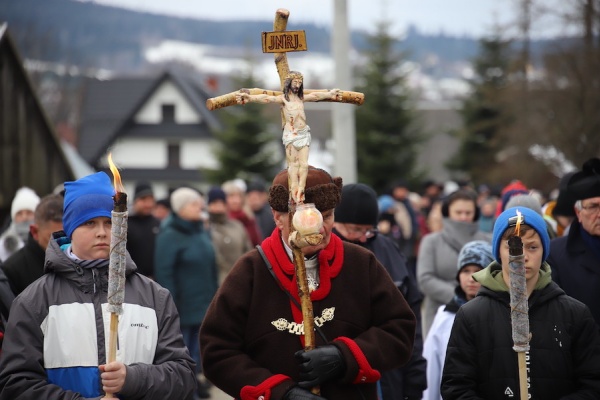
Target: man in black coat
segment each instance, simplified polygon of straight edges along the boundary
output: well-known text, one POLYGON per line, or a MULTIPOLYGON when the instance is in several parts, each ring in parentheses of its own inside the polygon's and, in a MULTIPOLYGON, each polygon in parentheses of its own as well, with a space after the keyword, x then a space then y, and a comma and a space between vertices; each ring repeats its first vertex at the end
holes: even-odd
POLYGON ((388 371, 382 373, 380 382, 383 400, 406 400, 421 399, 422 393, 427 388, 426 375, 426 361, 422 355, 423 344, 420 307, 422 300, 422 295, 418 289, 416 279, 407 267, 405 258, 398 246, 393 240, 386 236, 378 234, 375 228, 379 212, 376 192, 370 187, 363 183, 344 185, 342 189, 342 200, 335 210, 335 220, 333 232, 340 236, 343 240, 357 244, 373 252, 378 260, 386 269, 394 282, 410 306, 417 320, 415 337, 411 359, 404 367, 388 371))
POLYGON ((42 198, 40 202, 36 207, 34 214, 34 221, 30 228, 28 239, 24 246, 6 260, 2 267, 13 293, 16 295, 20 294, 27 286, 39 278, 43 275, 46 248, 53 232, 60 231, 63 229, 62 219, 63 213, 63 196, 60 194, 51 194, 42 198))
POLYGON ((154 274, 154 256, 155 242, 160 226, 160 220, 153 216, 152 212, 156 203, 153 191, 151 185, 146 182, 141 182, 136 185, 134 192, 134 201, 132 211, 128 218, 127 244, 126 245, 128 252, 138 268, 138 272, 148 277, 153 278, 154 274))
POLYGON ((600 287, 600 158, 593 158, 584 163, 583 168, 572 176, 567 187, 567 191, 576 202, 574 207, 576 216, 570 227, 568 235, 552 240, 548 261, 552 268, 552 278, 567 294, 581 301, 589 307, 600 330, 600 297, 597 292, 600 287))

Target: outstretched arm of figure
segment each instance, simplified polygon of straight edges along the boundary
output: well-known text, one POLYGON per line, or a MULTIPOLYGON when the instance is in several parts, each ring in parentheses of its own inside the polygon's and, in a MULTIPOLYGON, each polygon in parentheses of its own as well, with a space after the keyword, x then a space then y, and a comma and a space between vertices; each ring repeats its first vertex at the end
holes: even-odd
POLYGON ((243 105, 250 102, 263 103, 263 104, 270 103, 276 103, 281 104, 283 103, 282 96, 273 96, 264 94, 252 95, 243 89, 238 91, 235 95, 237 103, 243 105))
POLYGON ((322 91, 318 90, 312 91, 309 93, 305 93, 304 96, 303 101, 308 102, 315 102, 327 100, 338 102, 342 101, 342 91, 339 89, 333 89, 329 90, 324 90, 322 91))

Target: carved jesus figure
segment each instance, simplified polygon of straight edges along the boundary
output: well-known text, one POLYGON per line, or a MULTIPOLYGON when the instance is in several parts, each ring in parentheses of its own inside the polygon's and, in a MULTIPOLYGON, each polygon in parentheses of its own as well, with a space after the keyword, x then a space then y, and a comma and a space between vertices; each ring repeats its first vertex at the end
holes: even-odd
POLYGON ((265 94, 251 95, 242 89, 236 93, 236 100, 238 104, 244 104, 249 102, 266 103, 277 103, 281 105, 285 121, 282 139, 285 148, 291 196, 296 204, 301 204, 304 200, 304 192, 308 168, 308 153, 311 140, 310 128, 307 124, 304 109, 304 102, 316 102, 326 100, 341 101, 341 94, 339 89, 334 89, 327 91, 317 91, 304 95, 303 90, 303 77, 301 73, 291 70, 284 82, 284 86, 282 95, 273 96, 265 94))

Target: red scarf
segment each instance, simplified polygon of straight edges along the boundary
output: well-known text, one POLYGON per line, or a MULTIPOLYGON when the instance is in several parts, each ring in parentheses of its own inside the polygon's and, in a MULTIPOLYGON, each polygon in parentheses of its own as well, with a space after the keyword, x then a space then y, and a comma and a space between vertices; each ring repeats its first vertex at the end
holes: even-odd
MULTIPOLYGON (((266 238, 261 245, 279 281, 284 288, 289 291, 296 300, 300 303, 296 276, 293 262, 290 259, 282 241, 280 229, 276 228, 270 237, 266 238)), ((316 301, 324 299, 329 293, 331 288, 331 279, 336 277, 340 272, 342 268, 344 256, 343 247, 343 242, 339 237, 332 233, 329 244, 322 250, 318 253, 320 286, 310 294, 311 301, 316 301)), ((290 304, 295 322, 302 323, 302 312, 290 299, 290 304)))

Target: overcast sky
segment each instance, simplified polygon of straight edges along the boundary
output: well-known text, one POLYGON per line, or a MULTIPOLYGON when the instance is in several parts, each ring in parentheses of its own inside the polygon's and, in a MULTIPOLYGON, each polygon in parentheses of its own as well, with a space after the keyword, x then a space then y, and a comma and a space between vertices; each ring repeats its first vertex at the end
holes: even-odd
MULTIPOLYGON (((350 27, 371 30, 375 23, 386 17, 393 23, 393 31, 401 32, 410 24, 414 24, 422 31, 428 33, 437 33, 442 31, 449 34, 458 35, 466 34, 479 37, 490 32, 495 23, 505 24, 515 20, 513 11, 516 7, 517 0, 347 0, 350 27)), ((287 8, 290 12, 290 22, 313 22, 326 26, 331 24, 333 19, 333 0, 295 0, 291 1, 259 0, 93 0, 98 3, 116 5, 134 9, 181 16, 223 20, 242 19, 272 20, 277 8, 287 8)))

